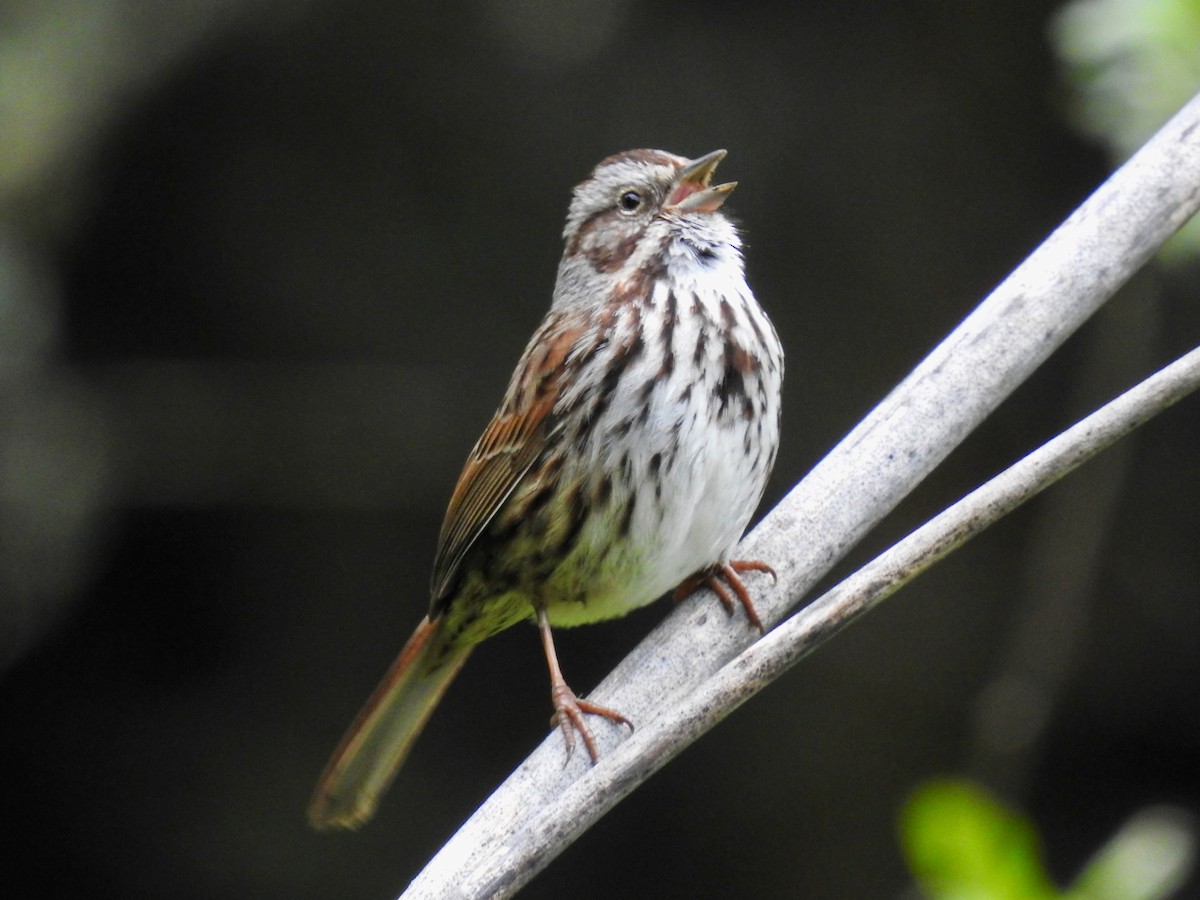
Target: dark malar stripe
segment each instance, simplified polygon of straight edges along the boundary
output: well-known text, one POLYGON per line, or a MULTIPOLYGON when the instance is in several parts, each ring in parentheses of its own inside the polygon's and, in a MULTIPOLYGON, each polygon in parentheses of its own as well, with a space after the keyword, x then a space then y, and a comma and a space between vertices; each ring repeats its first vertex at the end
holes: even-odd
POLYGON ((574 257, 582 253, 596 271, 610 273, 618 271, 635 252, 642 237, 641 229, 622 234, 620 238, 614 241, 606 240, 602 237, 613 233, 622 217, 616 208, 606 208, 591 215, 582 222, 567 247, 566 257, 574 257), (588 237, 601 234, 601 239, 585 243, 588 237))

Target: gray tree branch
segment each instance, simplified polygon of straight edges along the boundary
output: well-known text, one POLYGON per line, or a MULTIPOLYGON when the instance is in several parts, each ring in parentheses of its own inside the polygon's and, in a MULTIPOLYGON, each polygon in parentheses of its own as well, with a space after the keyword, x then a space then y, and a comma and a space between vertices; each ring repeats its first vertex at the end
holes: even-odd
MULTIPOLYGON (((752 586, 763 623, 774 625, 872 527, 890 511, 1004 399, 1129 278, 1200 205, 1200 96, 1196 97, 1081 206, 770 512, 741 545, 739 556, 769 560, 778 568, 778 582, 756 581, 752 586)), ((526 883, 577 836, 653 772, 769 679, 871 605, 850 599, 848 608, 824 597, 729 666, 758 636, 740 619, 714 614, 715 600, 701 595, 682 604, 627 657, 590 697, 629 716, 638 726, 632 738, 617 728, 596 731, 602 757, 594 768, 578 753, 564 767, 562 737, 553 733, 490 797, 409 886, 405 898, 476 898, 509 896, 526 883)), ((930 563, 948 550, 938 539, 914 550, 930 563)), ((1085 445, 1116 437, 1085 432, 1085 445)), ((915 534, 935 535, 940 516, 915 534)))

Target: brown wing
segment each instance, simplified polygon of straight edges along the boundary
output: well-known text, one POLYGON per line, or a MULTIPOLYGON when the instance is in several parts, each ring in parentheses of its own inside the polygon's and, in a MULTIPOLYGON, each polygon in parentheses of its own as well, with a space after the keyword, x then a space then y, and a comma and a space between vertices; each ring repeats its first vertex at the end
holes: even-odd
POLYGON ((435 558, 431 586, 433 612, 446 599, 465 555, 535 462, 554 427, 553 409, 558 397, 562 367, 585 329, 563 313, 550 313, 529 343, 518 365, 501 406, 469 455, 448 505, 435 558))

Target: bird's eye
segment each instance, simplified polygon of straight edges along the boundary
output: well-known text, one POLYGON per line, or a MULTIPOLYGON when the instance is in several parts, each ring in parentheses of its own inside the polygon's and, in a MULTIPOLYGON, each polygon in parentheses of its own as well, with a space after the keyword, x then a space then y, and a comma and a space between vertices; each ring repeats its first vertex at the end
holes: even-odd
POLYGON ((624 212, 630 213, 638 211, 642 207, 643 201, 643 197, 638 191, 630 189, 622 192, 618 199, 618 206, 624 212))

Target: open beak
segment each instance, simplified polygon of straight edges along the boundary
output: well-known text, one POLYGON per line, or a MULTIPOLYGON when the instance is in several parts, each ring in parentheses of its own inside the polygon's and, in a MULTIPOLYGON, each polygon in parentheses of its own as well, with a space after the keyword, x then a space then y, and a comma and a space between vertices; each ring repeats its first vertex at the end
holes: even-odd
POLYGON ((711 152, 692 161, 681 169, 674 182, 664 207, 669 212, 713 212, 719 208, 738 183, 732 182, 710 186, 710 181, 718 163, 726 156, 726 151, 722 149, 711 152))

